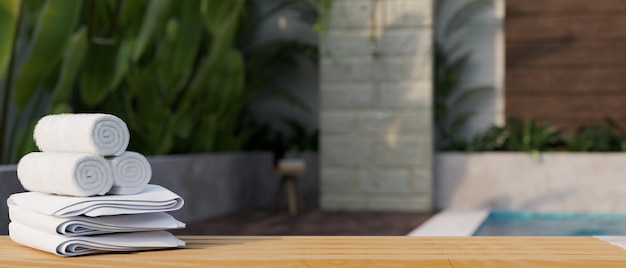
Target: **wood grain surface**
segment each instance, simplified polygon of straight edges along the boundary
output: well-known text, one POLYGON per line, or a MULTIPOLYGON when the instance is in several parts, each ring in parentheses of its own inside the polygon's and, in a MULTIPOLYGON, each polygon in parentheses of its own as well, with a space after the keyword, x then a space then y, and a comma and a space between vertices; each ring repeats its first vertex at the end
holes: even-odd
POLYGON ((314 237, 294 236, 275 237, 271 236, 183 236, 179 237, 187 242, 187 247, 180 249, 117 254, 104 254, 69 258, 57 256, 15 244, 7 236, 1 236, 0 241, 0 267, 37 266, 66 267, 70 266, 91 267, 288 267, 546 267, 626 267, 626 250, 591 237, 424 237, 318 236, 314 237))

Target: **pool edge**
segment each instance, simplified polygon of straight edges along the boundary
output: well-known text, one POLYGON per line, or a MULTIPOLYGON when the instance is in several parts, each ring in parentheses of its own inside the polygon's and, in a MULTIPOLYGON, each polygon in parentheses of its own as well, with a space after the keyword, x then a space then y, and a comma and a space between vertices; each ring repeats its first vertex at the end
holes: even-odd
POLYGON ((459 210, 449 209, 438 213, 422 224, 407 234, 407 236, 472 236, 488 216, 490 212, 489 210, 459 210))

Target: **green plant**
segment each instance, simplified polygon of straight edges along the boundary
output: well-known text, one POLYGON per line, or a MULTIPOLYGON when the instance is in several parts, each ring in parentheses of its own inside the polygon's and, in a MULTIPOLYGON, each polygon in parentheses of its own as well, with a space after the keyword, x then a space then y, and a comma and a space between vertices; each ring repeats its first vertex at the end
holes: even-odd
POLYGON ((464 139, 457 139, 453 141, 456 141, 450 144, 449 150, 456 151, 466 151, 470 152, 491 151, 495 151, 502 150, 510 134, 505 128, 497 126, 492 126, 482 131, 476 133, 473 138, 468 141, 464 139))
MULTIPOLYGON (((461 134, 462 130, 465 126, 468 119, 473 115, 473 111, 460 110, 466 103, 482 93, 493 89, 489 86, 480 86, 469 88, 465 88, 460 84, 462 76, 466 69, 469 57, 468 53, 458 54, 458 50, 463 43, 463 39, 453 38, 462 32, 471 20, 487 8, 493 5, 491 0, 472 0, 467 2, 453 12, 448 20, 436 19, 435 28, 437 33, 434 42, 434 50, 435 54, 434 63, 434 105, 435 127, 436 147, 443 150, 460 149, 469 143, 461 134), (453 54, 460 55, 453 58, 453 54)), ((436 1, 435 10, 435 18, 441 17, 443 8, 448 4, 447 0, 436 1)))
POLYGON ((285 145, 287 150, 293 152, 317 151, 318 147, 318 131, 316 130, 312 131, 295 119, 289 118, 284 118, 280 121, 285 125, 286 129, 276 129, 271 127, 267 122, 263 123, 256 122, 254 121, 247 124, 248 128, 256 129, 255 135, 250 139, 246 147, 253 150, 272 150, 275 144, 280 143, 285 145))
MULTIPOLYGON (((187 0, 180 2, 169 0, 88 0, 84 1, 38 0, 7 0, 0 5, 0 11, 12 16, 1 16, 0 37, 16 36, 8 39, 21 46, 5 47, 12 42, 0 42, 0 68, 6 68, 10 75, 0 77, 4 82, 4 95, 12 94, 13 103, 21 118, 8 139, 1 140, 20 141, 15 148, 2 148, 4 162, 15 161, 16 157, 33 149, 32 139, 28 138, 36 119, 44 113, 77 112, 103 112, 114 113, 126 121, 131 131, 133 141, 130 148, 146 154, 160 154, 241 150, 256 130, 241 128, 241 121, 251 95, 261 92, 304 106, 298 99, 271 85, 273 75, 268 71, 296 54, 311 50, 311 46, 283 40, 252 47, 249 39, 262 20, 277 11, 303 1, 284 1, 271 10, 261 14, 253 12, 254 1, 187 0), (36 110, 28 107, 43 107, 36 110)), ((5 103, 0 123, 4 125, 11 105, 5 103)))
MULTIPOLYGON (((14 65, 12 63, 12 53, 15 42, 14 42, 17 29, 17 23, 19 20, 19 13, 21 1, 4 1, 0 3, 0 36, 3 37, 3 41, 0 41, 0 78, 4 76, 8 68, 8 77, 12 76, 12 69, 7 67, 14 65)), ((5 135, 7 133, 6 129, 9 111, 8 102, 9 104, 9 90, 6 89, 12 87, 8 80, 0 88, 2 91, 2 98, 0 114, 0 159, 5 159, 8 154, 8 149, 5 148, 5 135)))
POLYGON ((290 150, 296 152, 309 151, 313 151, 317 150, 318 146, 318 131, 309 131, 303 124, 296 120, 290 118, 284 120, 287 125, 289 129, 287 137, 287 144, 290 145, 290 150))
POLYGON ((595 151, 599 152, 616 151, 626 151, 626 141, 615 133, 615 123, 608 119, 605 124, 584 126, 579 129, 576 134, 567 136, 565 140, 567 144, 568 149, 572 151, 578 151, 591 152, 595 151))
MULTIPOLYGON (((2 104, 0 118, 0 163, 6 163, 15 162, 18 154, 34 150, 34 142, 29 137, 34 125, 34 121, 43 111, 50 110, 44 101, 50 97, 50 90, 56 82, 56 76, 50 73, 58 74, 59 62, 65 51, 64 47, 71 31, 72 25, 78 18, 78 13, 82 3, 78 1, 54 1, 48 2, 32 0, 7 0, 0 3, 0 10, 3 20, 0 30, 1 43, 5 45, 0 51, 0 81, 2 81, 2 104), (44 92, 41 87, 48 87, 48 91, 44 92)), ((56 88, 54 94, 58 94, 56 88)))
POLYGON ((523 151, 530 152, 534 158, 538 158, 540 152, 547 151, 601 152, 618 151, 626 151, 626 140, 616 133, 617 126, 612 120, 608 120, 603 124, 581 126, 575 133, 562 133, 556 126, 552 126, 546 123, 538 124, 531 119, 522 120, 516 119, 508 119, 506 127, 492 126, 484 131, 477 133, 470 141, 459 140, 455 143, 452 143, 451 150, 472 152, 481 151, 523 151))
MULTIPOLYGON (((333 0, 310 0, 315 3, 318 8, 316 9, 318 10, 313 18, 314 18, 313 29, 314 30, 319 33, 324 32, 327 30, 329 16, 329 12, 331 8, 333 0)), ((312 13, 307 13, 310 14, 312 13)))
POLYGON ((526 151, 536 155, 541 151, 553 151, 558 149, 564 147, 564 138, 562 134, 556 126, 552 126, 546 123, 537 124, 531 119, 522 120, 514 119, 509 119, 505 128, 508 133, 506 141, 503 144, 502 149, 508 151, 526 151))

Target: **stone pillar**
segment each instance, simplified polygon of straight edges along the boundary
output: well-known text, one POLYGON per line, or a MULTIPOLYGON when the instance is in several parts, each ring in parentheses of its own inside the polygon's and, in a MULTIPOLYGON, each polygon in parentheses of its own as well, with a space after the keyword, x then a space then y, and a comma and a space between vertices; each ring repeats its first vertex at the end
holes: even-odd
POLYGON ((432 74, 432 0, 335 0, 330 11, 327 31, 321 39, 321 101, 320 106, 321 140, 321 208, 331 210, 427 211, 432 209, 432 157, 433 151, 432 74))

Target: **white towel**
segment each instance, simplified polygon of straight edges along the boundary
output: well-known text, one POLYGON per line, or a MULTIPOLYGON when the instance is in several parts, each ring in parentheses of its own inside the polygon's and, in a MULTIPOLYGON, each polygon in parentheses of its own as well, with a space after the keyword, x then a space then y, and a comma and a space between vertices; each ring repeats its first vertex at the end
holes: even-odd
POLYGON ((46 233, 26 226, 16 222, 9 223, 9 236, 14 242, 43 251, 49 252, 61 256, 74 256, 110 252, 123 252, 181 247, 185 246, 185 242, 178 239, 170 233, 166 231, 153 231, 129 233, 107 234, 103 235, 91 236, 70 237, 46 233))
POLYGON ((149 213, 129 215, 120 215, 96 217, 77 216, 65 218, 41 214, 18 206, 13 203, 8 202, 10 220, 41 231, 52 234, 58 234, 68 236, 79 236, 125 232, 150 231, 185 228, 185 224, 175 219, 170 215, 164 212, 149 213))
POLYGON ((129 131, 126 124, 119 118, 113 115, 107 114, 57 114, 45 116, 39 120, 34 129, 34 139, 40 151, 73 152, 93 154, 104 156, 117 156, 122 154, 127 148, 130 138, 129 131))
POLYGON ((26 192, 13 194, 8 198, 7 203, 12 203, 24 208, 31 210, 47 215, 52 215, 60 217, 67 217, 83 215, 91 217, 125 214, 137 214, 155 212, 161 212, 174 211, 179 209, 184 205, 184 200, 179 196, 167 189, 158 185, 148 184, 141 193, 130 195, 110 195, 90 197, 79 197, 52 195, 36 192, 26 192))
POLYGON ((17 175, 22 185, 26 190, 53 194, 75 196, 83 196, 104 195, 111 189, 113 182, 111 165, 102 157, 86 154, 70 153, 48 152, 34 152, 28 154, 21 158, 17 166, 17 175))
POLYGON ((135 152, 126 152, 121 155, 114 157, 106 157, 107 161, 111 164, 113 172, 113 186, 109 192, 109 194, 134 194, 142 191, 144 187, 148 184, 152 176, 152 170, 150 164, 144 156, 135 152))

